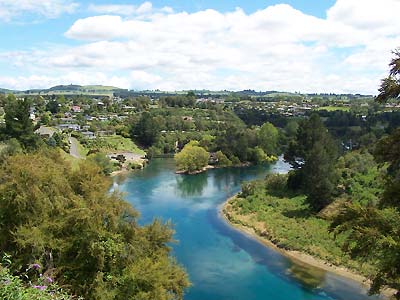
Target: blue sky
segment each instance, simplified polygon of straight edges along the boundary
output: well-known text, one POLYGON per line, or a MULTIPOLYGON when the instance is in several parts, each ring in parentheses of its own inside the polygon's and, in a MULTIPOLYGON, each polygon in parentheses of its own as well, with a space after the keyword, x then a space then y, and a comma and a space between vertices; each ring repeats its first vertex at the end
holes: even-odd
POLYGON ((392 51, 400 45, 400 22, 395 12, 400 10, 400 2, 396 0, 328 0, 314 1, 286 0, 278 1, 202 0, 136 1, 92 0, 0 0, 0 33, 2 40, 0 47, 0 87, 15 89, 42 88, 57 84, 110 84, 132 89, 231 89, 279 90, 307 92, 347 92, 375 94, 381 78, 385 76, 392 51))

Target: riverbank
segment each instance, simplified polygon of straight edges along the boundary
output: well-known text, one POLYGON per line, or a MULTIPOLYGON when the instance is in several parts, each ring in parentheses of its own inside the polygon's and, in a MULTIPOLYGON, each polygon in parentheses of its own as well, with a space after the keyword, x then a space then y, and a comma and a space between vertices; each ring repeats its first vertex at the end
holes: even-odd
MULTIPOLYGON (((310 266, 348 278, 358 282, 368 288, 370 287, 370 282, 366 277, 356 273, 353 271, 345 267, 333 265, 333 264, 303 252, 294 250, 286 249, 275 243, 268 237, 268 234, 265 229, 265 224, 261 222, 252 222, 250 221, 253 215, 242 215, 237 213, 233 208, 232 203, 237 199, 238 193, 236 195, 230 198, 220 206, 219 211, 221 217, 230 225, 245 234, 254 238, 266 246, 273 248, 293 261, 298 264, 310 266)), ((381 294, 388 299, 394 295, 395 291, 391 289, 384 289, 381 294)))
POLYGON ((178 174, 181 174, 194 175, 202 173, 212 169, 232 168, 240 168, 252 166, 250 162, 245 162, 236 165, 228 166, 209 165, 208 165, 201 169, 202 170, 190 171, 182 170, 178 170, 174 173, 178 174))

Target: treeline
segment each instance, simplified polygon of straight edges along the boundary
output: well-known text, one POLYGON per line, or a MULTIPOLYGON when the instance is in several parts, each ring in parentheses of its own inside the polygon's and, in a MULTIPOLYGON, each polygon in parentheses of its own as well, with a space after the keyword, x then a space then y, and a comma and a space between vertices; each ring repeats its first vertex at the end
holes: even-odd
POLYGON ((191 141, 197 141, 200 147, 204 148, 207 152, 214 153, 220 151, 235 165, 245 162, 261 163, 272 157, 278 156, 281 152, 280 141, 284 139, 285 133, 281 131, 271 124, 267 123, 260 127, 248 127, 229 109, 224 110, 221 106, 217 106, 213 109, 197 109, 193 110, 183 109, 154 109, 149 112, 143 112, 138 120, 132 120, 131 134, 134 140, 148 149, 147 152, 149 157, 162 154, 174 153, 183 149, 185 145, 191 141))

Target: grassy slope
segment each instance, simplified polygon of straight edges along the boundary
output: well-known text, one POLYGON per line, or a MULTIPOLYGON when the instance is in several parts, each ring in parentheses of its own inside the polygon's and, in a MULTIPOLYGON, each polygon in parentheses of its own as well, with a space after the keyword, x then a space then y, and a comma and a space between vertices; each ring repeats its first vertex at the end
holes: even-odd
POLYGON ((317 109, 319 110, 334 111, 338 111, 338 110, 347 112, 350 111, 350 107, 342 106, 324 106, 326 107, 321 107, 317 109))
POLYGON ((71 167, 75 170, 79 168, 79 165, 80 159, 74 157, 64 151, 60 149, 59 150, 61 155, 66 161, 70 163, 71 167))
POLYGON ((91 148, 96 148, 104 152, 121 151, 131 152, 135 154, 141 155, 145 155, 145 152, 138 147, 131 139, 127 138, 117 135, 110 136, 100 137, 93 141, 89 141, 85 148, 86 152, 91 148))
POLYGON ((364 274, 368 274, 371 270, 368 265, 363 265, 356 261, 350 259, 350 257, 342 251, 345 235, 341 234, 335 239, 333 233, 329 232, 329 228, 330 222, 320 218, 309 211, 308 206, 305 202, 306 197, 302 195, 279 195, 270 190, 266 190, 264 181, 257 182, 255 191, 251 194, 245 197, 239 195, 227 207, 230 221, 235 222, 254 229, 260 235, 267 238, 279 247, 289 250, 297 250, 311 255, 338 266, 345 266, 358 272, 364 274))

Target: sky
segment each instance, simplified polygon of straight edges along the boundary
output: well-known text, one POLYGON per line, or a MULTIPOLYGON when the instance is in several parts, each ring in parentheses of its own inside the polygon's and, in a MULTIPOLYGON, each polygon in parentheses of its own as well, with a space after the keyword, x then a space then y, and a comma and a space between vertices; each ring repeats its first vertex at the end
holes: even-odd
POLYGON ((202 89, 217 90, 236 90, 250 89, 261 91, 273 90, 308 93, 347 93, 376 94, 381 79, 387 75, 393 50, 400 47, 400 0, 216 0, 155 0, 151 1, 115 0, 0 0, 0 88, 17 89, 46 88, 61 84, 78 84, 83 85, 102 84, 137 90, 157 89, 170 91, 202 89))

